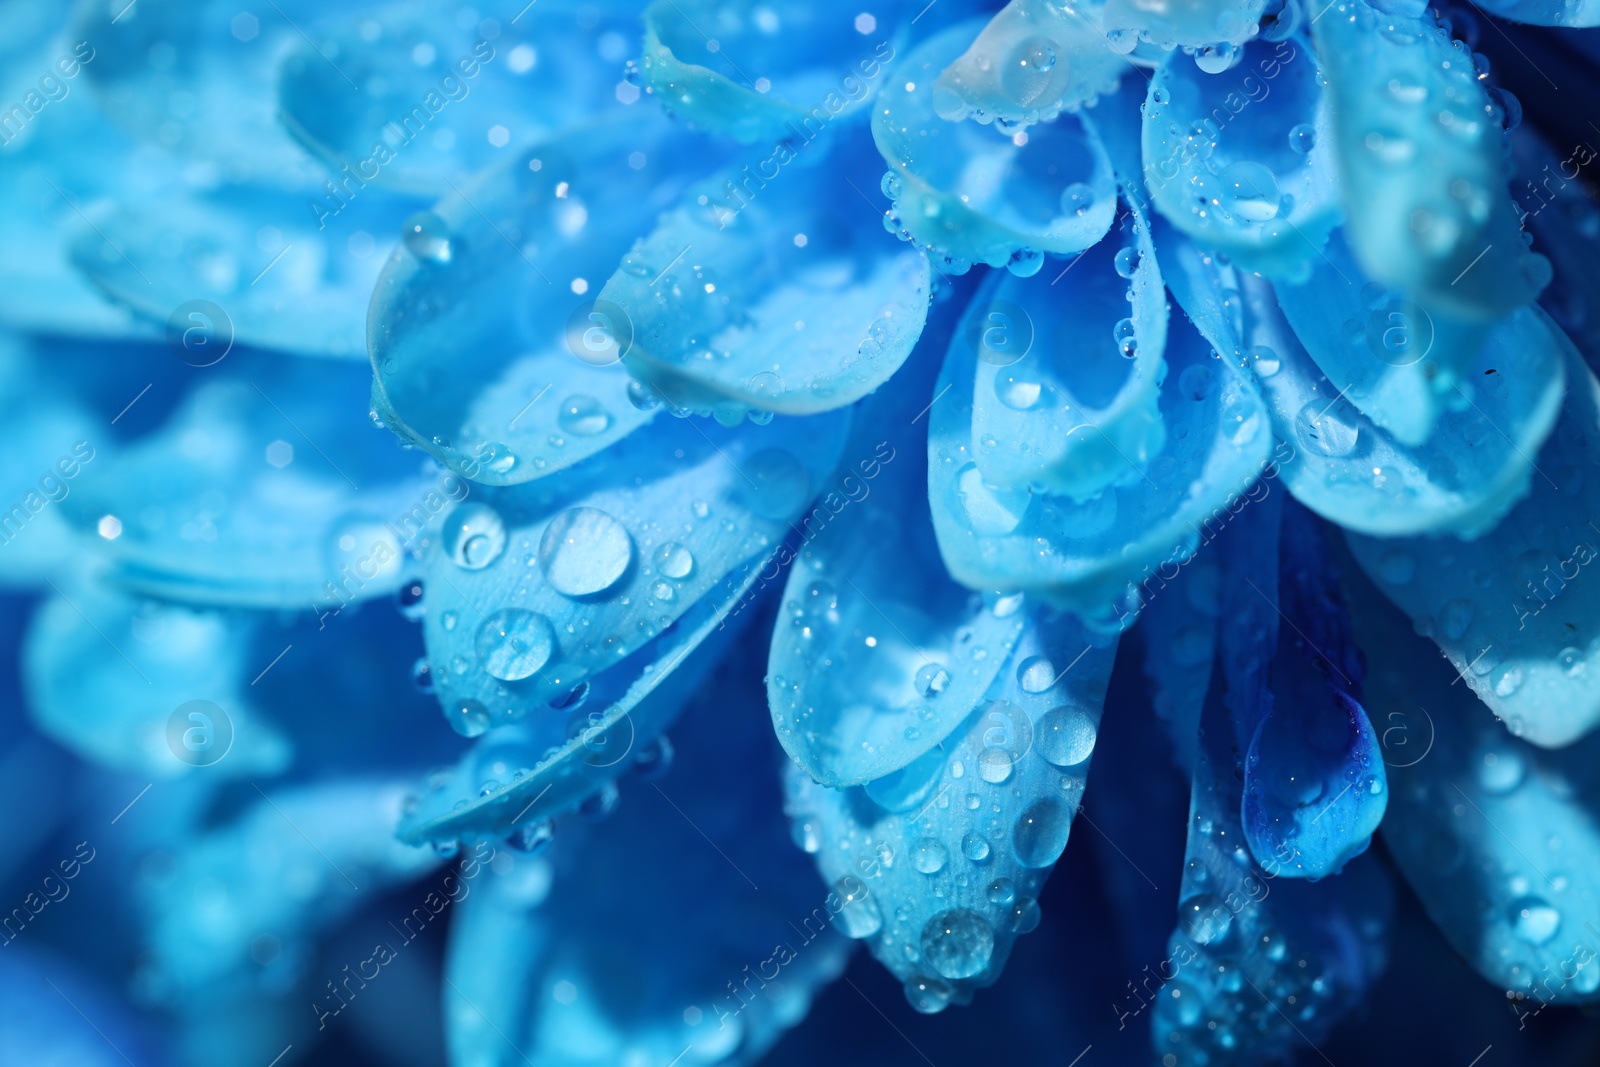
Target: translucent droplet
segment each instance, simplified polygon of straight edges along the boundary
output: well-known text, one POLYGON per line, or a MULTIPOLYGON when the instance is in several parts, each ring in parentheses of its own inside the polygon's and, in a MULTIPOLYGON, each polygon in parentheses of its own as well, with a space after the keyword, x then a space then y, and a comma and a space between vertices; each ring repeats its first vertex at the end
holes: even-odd
POLYGON ((1521 783, 1525 773, 1525 762, 1514 749, 1484 752, 1480 758, 1477 774, 1478 783, 1485 792, 1494 795, 1501 795, 1513 792, 1521 783))
POLYGON ((476 737, 485 732, 490 724, 490 716, 486 707, 479 701, 469 698, 463 698, 453 704, 447 717, 448 724, 458 733, 467 737, 476 737))
POLYGON ((435 687, 434 676, 430 665, 425 658, 419 658, 413 663, 412 675, 413 684, 419 692, 432 693, 435 687))
POLYGON ((981 916, 969 909, 957 908, 940 913, 929 920, 922 930, 921 943, 923 958, 939 975, 950 979, 966 979, 981 973, 989 964, 994 948, 993 930, 981 916))
POLYGON ((1225 937, 1231 925, 1232 913, 1222 900, 1210 893, 1201 893, 1187 899, 1180 906, 1180 926, 1190 939, 1199 945, 1210 945, 1225 937))
POLYGON ((549 620, 542 615, 518 607, 497 611, 485 619, 476 636, 475 647, 480 663, 488 674, 503 681, 519 681, 536 673, 549 661, 555 644, 554 632, 549 620))
POLYGON ((840 928, 845 935, 854 939, 870 938, 881 929, 883 921, 881 910, 864 883, 855 877, 845 877, 834 883, 832 891, 841 900, 841 906, 837 913, 837 918, 840 928))
POLYGON ((1354 452, 1361 429, 1337 401, 1331 404, 1315 399, 1304 405, 1296 419, 1296 430, 1306 445, 1321 454, 1331 457, 1342 457, 1354 452))
POLYGON ((452 260, 453 250, 449 230, 444 220, 430 210, 411 215, 403 225, 403 242, 406 248, 421 261, 437 265, 446 265, 452 260))
POLYGON ((1019 861, 1023 866, 1035 868, 1045 867, 1055 862, 1065 847, 1073 813, 1064 803, 1054 797, 1046 797, 1032 804, 1018 819, 1013 830, 1013 844, 1019 861))
POLYGON ((1220 207, 1239 218, 1252 223, 1268 221, 1278 216, 1282 203, 1282 194, 1276 177, 1270 169, 1252 161, 1237 161, 1225 168, 1219 177, 1222 187, 1220 207))
POLYGON ((924 977, 917 977, 908 982, 904 988, 907 1000, 916 1011, 923 1014, 935 1014, 947 1007, 952 995, 951 989, 938 979, 924 977))
POLYGON ((506 839, 506 843, 514 850, 529 854, 536 854, 545 850, 554 838, 555 825, 553 820, 548 818, 533 821, 513 831, 506 839))
POLYGON ((978 759, 979 776, 991 784, 999 784, 1005 782, 1011 775, 1014 762, 1012 755, 1004 748, 997 746, 991 746, 984 749, 978 759))
POLYGON ((1289 145, 1293 151, 1303 154, 1308 154, 1314 149, 1316 142, 1316 133, 1314 127, 1305 123, 1300 123, 1291 128, 1288 135, 1289 145))
POLYGON ((562 430, 575 436, 594 436, 605 432, 611 424, 611 417, 601 402, 591 396, 578 394, 568 397, 561 403, 557 422, 562 430))
POLYGON ((1114 259, 1114 267, 1118 275, 1125 279, 1133 279, 1137 271, 1139 260, 1139 253, 1134 247, 1129 246, 1119 249, 1114 259))
POLYGON ((636 380, 632 380, 628 384, 626 392, 630 403, 637 409, 643 411, 650 411, 659 406, 661 402, 659 395, 651 388, 636 380))
POLYGON ((942 843, 931 837, 924 837, 912 847, 912 864, 921 873, 931 875, 943 869, 948 859, 948 852, 942 843))
POLYGON ((1029 410, 1037 404, 1041 396, 1042 388, 1039 382, 1028 375, 1002 370, 995 374, 995 394, 1002 404, 1014 410, 1029 410))
POLYGON ((991 850, 988 840, 980 834, 974 833, 968 833, 962 839, 962 851, 964 856, 973 863, 982 863, 988 860, 991 850))
POLYGON ((485 504, 469 503, 456 508, 446 521, 444 532, 444 544, 457 566, 467 570, 481 570, 493 563, 503 554, 507 539, 507 532, 502 518, 495 509, 485 504))
POLYGON ((676 580, 681 580, 690 576, 694 566, 694 559, 690 550, 677 542, 668 542, 661 545, 654 554, 654 561, 657 571, 665 577, 676 580))
POLYGON ((914 683, 917 692, 925 699, 932 699, 945 691, 951 680, 951 675, 941 664, 925 663, 918 671, 914 683))
POLYGON ((988 886, 986 893, 987 899, 992 903, 1002 906, 1010 904, 1015 899, 1015 892, 1014 885, 1010 879, 1001 877, 988 886))
POLYGON ((423 602, 424 586, 420 579, 412 579, 402 584, 396 595, 396 601, 401 614, 408 620, 415 621, 423 617, 425 610, 423 602))
POLYGON ((1061 196, 1061 206, 1063 214, 1068 217, 1077 218, 1086 215, 1093 205, 1095 200, 1094 190, 1088 185, 1075 182, 1067 186, 1061 196))
POLYGON ((1041 656, 1033 656, 1024 660, 1017 668, 1017 677, 1019 685, 1024 692, 1034 694, 1045 692, 1055 684, 1056 672, 1052 663, 1048 658, 1041 656))
POLYGON ((592 596, 610 589, 627 571, 633 559, 633 543, 625 527, 607 512, 595 508, 579 507, 562 512, 549 523, 541 539, 538 551, 538 562, 550 586, 560 593, 570 597, 592 596))
POLYGON ((1060 767, 1072 766, 1084 762, 1092 753, 1097 739, 1097 728, 1094 720, 1076 707, 1060 706, 1045 713, 1040 719, 1036 728, 1036 745, 1041 755, 1051 764, 1060 767))
POLYGON ((1554 937, 1561 923, 1561 914, 1556 908, 1538 896, 1523 896, 1512 902, 1510 909, 1512 927, 1519 937, 1533 945, 1544 945, 1554 937))

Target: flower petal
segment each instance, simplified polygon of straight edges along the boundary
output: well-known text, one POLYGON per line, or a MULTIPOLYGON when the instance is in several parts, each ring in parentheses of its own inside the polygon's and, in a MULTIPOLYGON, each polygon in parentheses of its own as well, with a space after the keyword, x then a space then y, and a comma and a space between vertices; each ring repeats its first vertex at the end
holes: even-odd
POLYGON ((872 132, 879 151, 892 168, 882 186, 895 205, 885 219, 890 230, 926 249, 937 267, 961 274, 977 263, 1007 267, 1024 277, 1039 272, 1045 251, 1066 255, 1090 247, 1106 233, 1115 212, 1115 188, 1108 160, 1093 127, 1070 115, 1015 136, 972 122, 950 122, 940 116, 935 103, 937 77, 960 56, 980 25, 968 21, 935 35, 907 56, 872 111, 872 132))
POLYGON ((913 1007, 928 1014, 970 1001, 973 991, 997 981, 1016 937, 1038 924, 1037 893, 1062 850, 1080 804, 1117 640, 1088 632, 1074 617, 1039 609, 1029 621, 984 699, 942 744, 897 773, 845 790, 826 789, 795 768, 789 772, 789 811, 800 846, 815 854, 825 880, 854 889, 844 930, 866 940, 874 955, 899 978, 913 1007))

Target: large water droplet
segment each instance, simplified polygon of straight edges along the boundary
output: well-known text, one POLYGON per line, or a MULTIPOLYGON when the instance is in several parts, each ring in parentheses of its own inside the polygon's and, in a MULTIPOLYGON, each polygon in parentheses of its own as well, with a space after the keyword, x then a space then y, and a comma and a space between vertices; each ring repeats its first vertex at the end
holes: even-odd
POLYGON ((510 608, 495 612, 485 619, 476 636, 475 649, 485 671, 491 676, 504 681, 518 681, 533 675, 548 662, 554 647, 554 632, 549 620, 539 614, 519 608, 510 608))
POLYGON ((1319 453, 1331 457, 1347 456, 1355 449, 1360 431, 1359 426, 1339 402, 1325 403, 1320 400, 1312 400, 1303 407, 1296 418, 1296 430, 1305 444, 1319 453))
POLYGON ((1051 85, 1051 73, 1057 62, 1056 51, 1047 39, 1039 36, 1031 36, 1017 43, 1002 64, 1000 80, 1002 92, 1017 104, 1027 107, 1039 100, 1051 85))
POLYGON ((1019 862, 1026 867, 1040 868, 1050 865, 1059 857, 1066 844, 1073 812, 1062 802, 1054 797, 1045 797, 1026 809, 1018 819, 1013 830, 1013 842, 1019 862))
POLYGON ((1525 764, 1521 756, 1513 749, 1487 751, 1481 755, 1477 775, 1479 785, 1487 794, 1500 795, 1512 792, 1521 784, 1525 773, 1525 764))
POLYGON ((1523 896, 1512 902, 1510 909, 1510 917, 1513 928, 1519 937, 1531 944, 1540 945, 1547 943, 1554 937, 1561 923, 1560 911, 1538 896, 1523 896))
POLYGON ((454 562, 464 570, 482 570, 503 555, 508 535, 503 520, 497 511, 488 505, 473 503, 457 507, 445 522, 444 543, 454 562))
POLYGON ((538 562, 551 587, 569 597, 592 596, 603 592, 615 584, 627 570, 633 559, 633 543, 625 527, 607 512, 595 508, 579 507, 564 511, 549 523, 541 539, 538 552, 538 562))
POLYGON ((1036 731, 1036 744, 1041 755, 1051 764, 1062 767, 1080 764, 1092 754, 1096 742, 1097 730, 1095 722, 1081 710, 1067 705, 1048 710, 1040 719, 1036 731))
POLYGON ((403 225, 403 242, 406 248, 420 260, 437 265, 447 264, 452 260, 453 250, 449 229, 443 219, 431 211, 424 211, 411 215, 403 225))
POLYGON ((1289 131, 1288 139, 1291 149, 1302 154, 1309 154, 1316 145, 1316 133, 1314 127, 1309 124, 1302 123, 1296 125, 1289 131))
POLYGON ((948 852, 942 843, 931 837, 924 837, 912 847, 912 864, 921 873, 931 875, 943 869, 948 859, 948 852))
POLYGON ((669 542, 660 546, 655 552, 654 559, 657 571, 665 577, 676 580, 686 579, 693 571, 694 561, 691 551, 684 546, 674 542, 669 542))
POLYGON ((476 737, 485 732, 490 724, 490 716, 486 707, 479 701, 469 698, 464 698, 451 705, 446 716, 449 724, 457 733, 467 737, 476 737))
POLYGON ((563 431, 578 436, 594 436, 602 433, 610 427, 611 417, 601 402, 590 396, 580 394, 569 397, 561 403, 557 423, 563 431))
POLYGON ((1231 926, 1232 913, 1222 900, 1210 893, 1201 893, 1189 898, 1180 905, 1180 926, 1190 939, 1199 945, 1208 945, 1221 940, 1227 933, 1231 926))
POLYGON ((993 930, 983 918, 969 909, 957 908, 937 914, 924 926, 921 937, 921 946, 924 960, 939 974, 950 979, 970 978, 980 973, 988 966, 994 947, 993 930))
POLYGON ((1035 694, 1045 692, 1055 684, 1056 672, 1052 663, 1047 657, 1034 656, 1026 659, 1018 666, 1017 673, 1018 684, 1025 693, 1035 694))
POLYGON ((1238 161, 1225 168, 1219 176, 1222 187, 1220 207, 1246 222, 1264 222, 1275 218, 1279 213, 1282 203, 1282 194, 1276 177, 1271 170, 1261 164, 1250 161, 1238 161))
POLYGON ((926 663, 919 669, 915 679, 915 689, 924 699, 931 699, 945 691, 951 680, 951 675, 941 664, 926 663))
POLYGON ((842 903, 837 915, 840 928, 849 938, 858 939, 871 937, 881 929, 883 920, 880 908, 863 882, 853 877, 844 877, 831 887, 842 903))

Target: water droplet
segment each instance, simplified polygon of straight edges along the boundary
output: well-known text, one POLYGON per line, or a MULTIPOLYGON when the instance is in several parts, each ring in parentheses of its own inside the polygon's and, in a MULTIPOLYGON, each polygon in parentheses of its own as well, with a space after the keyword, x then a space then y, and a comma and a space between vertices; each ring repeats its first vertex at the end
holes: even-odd
POLYGON ((607 780, 593 793, 580 802, 577 809, 579 815, 589 821, 599 821, 609 816, 616 808, 620 800, 620 789, 615 781, 607 780))
POLYGON ((1339 401, 1329 404, 1315 398, 1303 407, 1296 418, 1296 430, 1307 446, 1324 455, 1331 457, 1343 457, 1354 451, 1360 434, 1360 427, 1339 401))
POLYGON ((654 561, 657 571, 665 577, 676 580, 681 580, 690 576, 694 566, 694 559, 690 550, 682 545, 674 542, 668 542, 661 545, 654 554, 654 561))
POLYGON ((962 845, 963 855, 970 861, 974 863, 982 863, 988 860, 991 850, 989 843, 980 833, 969 833, 963 836, 962 845))
POLYGON ((433 693, 435 686, 434 676, 431 667, 425 658, 419 658, 414 663, 412 669, 412 677, 413 683, 417 690, 424 693, 433 693))
POLYGON ((951 675, 941 664, 926 663, 918 670, 914 684, 917 692, 925 699, 932 699, 945 691, 950 684, 951 675))
POLYGON ((994 388, 996 396, 1005 406, 1014 410, 1029 410, 1038 403, 1042 391, 1041 384, 1029 375, 1002 370, 996 372, 994 388))
POLYGON ((1514 930, 1522 939, 1533 945, 1543 945, 1554 937, 1561 923, 1561 914, 1556 908, 1537 896, 1523 896, 1512 902, 1510 909, 1510 918, 1514 930))
POLYGON ((1231 164, 1218 176, 1222 186, 1222 194, 1219 198, 1221 207, 1239 218, 1252 223, 1268 221, 1278 216, 1282 203, 1282 196, 1278 181, 1273 172, 1262 164, 1242 160, 1231 164))
POLYGON ((447 519, 444 530, 444 543, 457 566, 467 570, 480 570, 486 568, 501 556, 506 546, 507 532, 502 518, 496 510, 485 504, 469 503, 456 508, 447 519))
POLYGON ((1017 679, 1022 690, 1027 693, 1034 694, 1045 692, 1055 684, 1056 672, 1052 662, 1045 656, 1031 656, 1020 663, 1017 669, 1017 679))
POLYGON ((1502 795, 1515 790, 1522 781, 1525 773, 1525 763, 1521 756, 1513 749, 1485 751, 1480 758, 1477 775, 1480 787, 1489 794, 1502 795))
POLYGON ((1095 200, 1094 190, 1088 185, 1075 182, 1067 186, 1061 196, 1061 208, 1064 215, 1071 218, 1078 218, 1087 214, 1094 204, 1095 200))
POLYGON ((986 893, 987 898, 991 903, 1002 906, 1009 905, 1015 898, 1015 890, 1014 885, 1010 879, 1002 877, 997 879, 988 886, 986 893))
POLYGON ((456 732, 467 737, 475 737, 484 733, 490 725, 490 718, 487 708, 479 701, 468 697, 454 702, 446 719, 456 732))
POLYGON ((439 216, 428 210, 411 215, 403 225, 403 242, 406 248, 420 260, 437 265, 449 264, 454 254, 448 226, 439 216))
POLYGON ((625 527, 607 512, 595 508, 579 507, 562 512, 549 523, 541 539, 538 551, 538 562, 550 586, 565 596, 581 597, 599 594, 614 586, 629 568, 633 558, 633 543, 625 527))
POLYGON ((906 983, 904 990, 908 1001, 915 1010, 923 1014, 934 1014, 940 1012, 948 1005, 952 995, 951 989, 940 980, 924 977, 916 977, 906 983))
POLYGON ((1568 676, 1578 676, 1586 670, 1586 661, 1582 651, 1574 647, 1567 647, 1558 652, 1557 661, 1568 676))
POLYGON ((611 423, 611 417, 601 402, 591 396, 579 394, 568 397, 561 404, 558 416, 558 425, 565 432, 582 437, 595 436, 606 431, 611 423))
POLYGON ((1134 279, 1139 263, 1139 253, 1134 247, 1128 246, 1120 249, 1114 259, 1114 268, 1117 274, 1125 279, 1134 279))
POLYGON ((421 619, 426 612, 423 601, 424 585, 420 579, 411 579, 402 584, 396 595, 396 601, 400 612, 404 618, 413 621, 421 619))
POLYGON ((948 859, 948 851, 936 838, 924 837, 912 847, 912 864, 921 873, 931 875, 942 870, 948 859))
POLYGON ((513 831, 506 839, 506 843, 514 850, 529 854, 537 854, 545 850, 553 839, 555 832, 555 825, 552 819, 547 818, 534 821, 513 831))
POLYGON ((1471 625, 1474 615, 1474 605, 1470 601, 1463 599, 1454 599, 1447 602, 1440 608, 1437 620, 1441 636, 1451 641, 1459 641, 1465 636, 1471 625))
POLYGON ((1210 893, 1202 893, 1191 897, 1180 905, 1180 926, 1190 939, 1199 945, 1208 945, 1219 941, 1226 936, 1231 926, 1232 913, 1220 898, 1210 893))
POLYGON ((1060 706, 1047 712, 1040 718, 1036 731, 1038 751, 1050 764, 1061 767, 1071 766, 1084 762, 1092 753, 1097 739, 1097 728, 1094 720, 1076 707, 1060 706))
POLYGON ((1131 318, 1124 317, 1116 323, 1113 330, 1113 339, 1123 357, 1131 359, 1137 356, 1136 328, 1131 318))
POLYGON ((555 644, 554 632, 549 620, 539 614, 519 608, 498 610, 485 619, 476 636, 475 649, 483 668, 490 676, 505 681, 519 681, 536 673, 549 661, 555 644))
POLYGON ((850 875, 834 883, 832 890, 842 903, 837 913, 837 918, 841 929, 849 938, 860 939, 871 937, 882 928, 883 918, 879 906, 864 883, 850 875))
POLYGON ((957 474, 956 485, 962 506, 970 526, 979 536, 994 536, 1008 534, 1018 527, 1032 500, 1032 494, 1025 488, 1000 488, 986 484, 976 464, 968 464, 957 474))
POLYGON ((1000 746, 991 746, 985 748, 978 758, 978 768, 980 777, 992 784, 999 784, 1004 782, 1011 776, 1014 760, 1010 752, 1000 746))
POLYGON ((666 775, 670 769, 674 758, 674 747, 667 737, 660 736, 640 747, 633 755, 632 765, 634 771, 643 781, 655 781, 666 775))
POLYGON ((634 380, 629 382, 626 390, 629 401, 636 409, 643 411, 650 411, 659 406, 661 402, 659 395, 652 389, 639 381, 634 380))
POLYGON ((479 446, 478 459, 486 469, 495 473, 505 474, 514 469, 517 462, 517 457, 507 444, 490 440, 479 446))
POLYGON ((1273 376, 1280 369, 1281 363, 1276 352, 1272 348, 1263 345, 1252 348, 1251 353, 1255 373, 1260 377, 1265 378, 1273 376))
POLYGON ((981 973, 989 964, 994 948, 993 930, 983 918, 969 909, 957 908, 940 913, 929 920, 922 930, 921 945, 924 960, 943 977, 951 979, 966 979, 981 973))
POLYGON ((1289 145, 1293 151, 1303 154, 1308 154, 1314 149, 1316 142, 1316 133, 1314 127, 1305 123, 1300 123, 1291 128, 1288 135, 1289 145))
POLYGON ((1073 812, 1063 803, 1054 797, 1046 797, 1035 802, 1019 816, 1013 830, 1013 842, 1018 860, 1023 866, 1037 868, 1046 867, 1055 861, 1065 847, 1073 812))
POLYGON ((1198 49, 1195 55, 1195 61, 1200 70, 1208 74, 1219 74, 1225 72, 1233 63, 1238 54, 1238 47, 1230 42, 1221 42, 1198 49))

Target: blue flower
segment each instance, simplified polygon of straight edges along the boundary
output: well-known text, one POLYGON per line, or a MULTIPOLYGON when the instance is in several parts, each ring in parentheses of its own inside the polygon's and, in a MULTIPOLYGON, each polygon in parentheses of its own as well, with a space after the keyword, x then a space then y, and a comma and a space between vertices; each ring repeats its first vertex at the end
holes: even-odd
POLYGON ((1600 548, 1600 298, 1592 280, 1600 220, 1582 176, 1597 154, 1554 95, 1501 56, 1538 57, 1577 88, 1596 83, 1589 5, 1495 2, 1489 14, 1390 0, 875 2, 861 10, 740 0, 322 5, 94 1, 68 14, 7 14, 0 181, 13 203, 0 256, 0 574, 14 623, 0 795, 19 813, 4 832, 0 1060, 111 1059, 158 1063, 648 1064, 1156 1060, 1166 1066, 1382 1059, 1423 1040, 1430 1053, 1571 1059, 1573 1007, 1600 1004, 1600 836, 1595 832, 1600 600, 1586 589, 1600 548))

